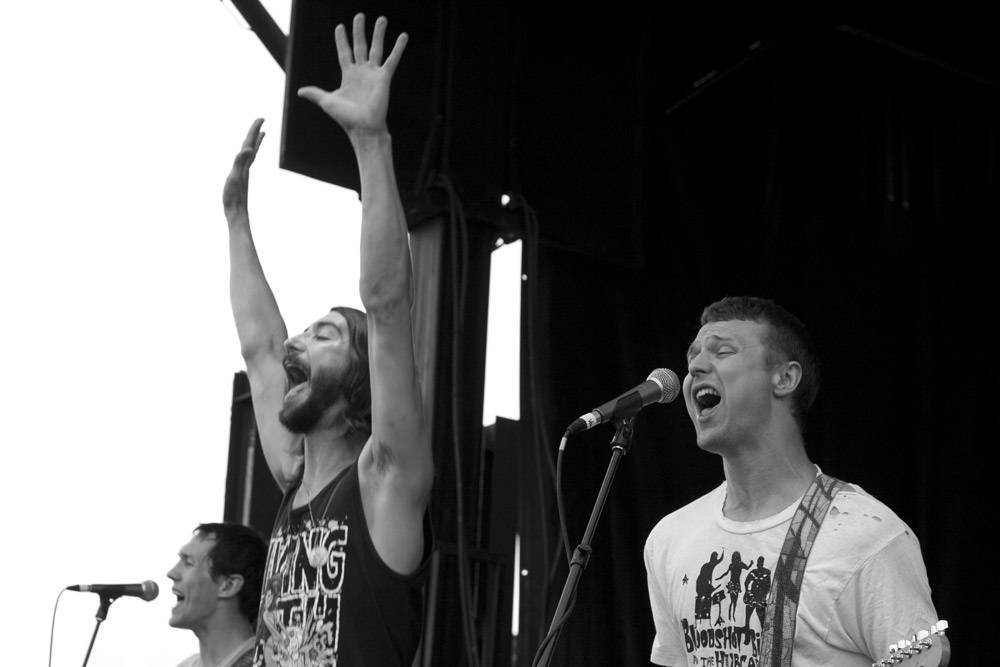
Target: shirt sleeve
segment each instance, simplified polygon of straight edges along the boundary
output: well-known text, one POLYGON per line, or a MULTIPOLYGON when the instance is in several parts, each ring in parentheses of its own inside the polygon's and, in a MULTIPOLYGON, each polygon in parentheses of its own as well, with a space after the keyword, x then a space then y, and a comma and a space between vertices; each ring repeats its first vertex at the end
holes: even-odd
POLYGON ((886 654, 889 645, 929 627, 938 620, 932 601, 930 588, 918 541, 908 529, 900 533, 864 563, 851 579, 838 599, 827 639, 829 643, 845 649, 859 651, 874 661, 886 654))
POLYGON ((647 573, 647 583, 651 610, 655 628, 655 633, 650 655, 650 661, 659 665, 687 665, 687 659, 684 649, 684 639, 680 632, 679 626, 668 600, 669 598, 667 589, 663 582, 665 560, 656 554, 652 544, 653 540, 651 535, 644 548, 644 557, 647 573))

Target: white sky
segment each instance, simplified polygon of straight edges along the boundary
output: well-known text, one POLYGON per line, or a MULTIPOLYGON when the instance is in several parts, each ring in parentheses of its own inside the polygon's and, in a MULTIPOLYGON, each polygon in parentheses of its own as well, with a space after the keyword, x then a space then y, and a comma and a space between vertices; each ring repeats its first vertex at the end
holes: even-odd
MULTIPOLYGON (((4 664, 45 665, 57 592, 69 584, 156 581, 162 592, 152 603, 124 597, 114 603, 97 636, 89 665, 173 666, 198 648, 193 634, 166 625, 173 600, 165 574, 197 523, 222 519, 233 373, 243 368, 228 301, 227 230, 221 207, 221 187, 251 120, 264 116, 266 136, 251 174, 251 219, 260 257, 290 330, 302 328, 335 304, 360 305, 357 287, 359 206, 356 193, 278 169, 284 74, 258 40, 219 0, 6 2, 1 10, 0 66, 5 93, 0 118, 5 134, 0 150, 0 283, 5 316, 0 327, 2 434, 8 452, 7 481, 0 485, 0 504, 6 535, 0 568, 7 576, 0 621, 5 637, 4 664)), ((98 597, 87 593, 65 593, 56 616, 53 666, 81 665, 95 622, 98 597)), ((286 33, 291 0, 263 2, 286 33)), ((516 369, 516 357, 498 365, 516 369)))
MULTIPOLYGON (((89 665, 174 665, 198 648, 193 634, 166 625, 173 600, 165 574, 197 523, 222 519, 233 373, 243 368, 228 302, 227 230, 220 203, 222 184, 251 120, 262 115, 266 136, 251 175, 251 219, 259 253, 290 330, 302 328, 335 304, 359 305, 357 281, 359 207, 356 194, 277 168, 284 75, 253 32, 244 29, 220 0, 4 2, 0 51, 4 97, 0 115, 4 135, 0 151, 0 281, 5 318, 0 329, 2 429, 8 464, 0 498, 5 533, 2 566, 6 581, 0 624, 4 629, 4 665, 45 665, 52 612, 58 591, 70 584, 157 581, 161 592, 157 601, 119 598, 99 631, 89 665)), ((56 620, 53 666, 81 665, 94 626, 98 597, 88 593, 64 593, 56 620)), ((273 0, 264 3, 286 32, 291 0, 273 0)))

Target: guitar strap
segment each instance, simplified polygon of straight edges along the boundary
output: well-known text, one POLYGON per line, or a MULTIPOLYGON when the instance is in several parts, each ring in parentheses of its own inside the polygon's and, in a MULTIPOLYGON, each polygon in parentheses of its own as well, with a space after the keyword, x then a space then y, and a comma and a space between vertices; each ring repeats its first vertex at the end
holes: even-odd
POLYGON ((807 490, 790 523, 773 576, 762 630, 759 665, 766 667, 790 667, 795 629, 797 607, 807 560, 816 537, 833 499, 846 483, 820 472, 807 490))

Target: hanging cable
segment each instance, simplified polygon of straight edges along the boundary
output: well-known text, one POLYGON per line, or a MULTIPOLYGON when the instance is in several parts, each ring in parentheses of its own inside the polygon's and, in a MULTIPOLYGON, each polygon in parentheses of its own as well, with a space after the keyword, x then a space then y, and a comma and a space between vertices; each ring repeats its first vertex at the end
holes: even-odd
MULTIPOLYGON (((566 437, 562 437, 558 451, 556 467, 555 493, 558 517, 562 539, 567 565, 569 565, 572 559, 570 544, 568 537, 567 524, 562 489, 562 468, 566 437)), ((558 563, 558 559, 554 559, 553 564, 558 563)))
POLYGON ((53 612, 50 631, 50 637, 48 661, 48 666, 51 667, 52 663, 52 659, 54 636, 54 630, 56 617, 56 613, 61 596, 66 589, 62 589, 57 596, 53 612))
MULTIPOLYGON (((571 559, 571 552, 564 509, 560 492, 561 478, 561 455, 558 466, 554 460, 547 433, 543 400, 540 396, 537 361, 542 355, 537 348, 536 321, 539 305, 538 289, 540 282, 539 254, 540 248, 538 219, 534 210, 522 195, 514 194, 507 208, 521 211, 524 237, 524 264, 527 281, 525 315, 528 356, 526 367, 528 378, 527 384, 529 395, 527 402, 531 407, 531 426, 536 487, 539 501, 536 506, 541 515, 539 523, 541 534, 543 563, 549 564, 547 576, 542 579, 542 609, 548 609, 552 584, 556 576, 562 551, 568 565, 571 559), (545 502, 545 488, 544 473, 546 469, 555 492, 559 524, 554 545, 548 533, 550 505, 545 502)), ((547 614, 538 618, 538 631, 544 635, 547 614)))
MULTIPOLYGON (((550 593, 551 579, 543 568, 551 559, 551 538, 549 534, 549 526, 548 505, 545 501, 547 485, 545 479, 545 453, 547 443, 541 423, 542 417, 541 399, 538 394, 537 370, 537 361, 541 356, 537 347, 538 343, 535 326, 535 321, 538 305, 538 289, 539 277, 537 235, 532 209, 521 199, 524 207, 525 247, 528 303, 526 309, 526 332, 529 344, 528 385, 530 394, 532 436, 532 455, 534 459, 534 475, 538 500, 536 507, 539 513, 540 541, 542 546, 540 576, 542 609, 548 610, 550 593)), ((539 634, 544 630, 544 620, 547 613, 539 618, 539 634)))
MULTIPOLYGON (((535 477, 538 500, 537 507, 541 514, 539 525, 541 530, 541 543, 543 547, 543 562, 548 562, 550 538, 548 534, 548 518, 544 501, 545 495, 545 482, 543 476, 543 462, 542 457, 546 448, 544 433, 540 426, 541 402, 538 397, 536 360, 541 356, 536 349, 535 316, 537 309, 538 266, 537 255, 537 231, 533 211, 521 195, 517 195, 516 205, 523 211, 524 263, 527 282, 526 291, 527 303, 524 310, 529 353, 527 366, 529 395, 529 403, 532 407, 531 413, 532 443, 532 454, 535 460, 535 477)), ((548 594, 548 580, 545 580, 545 599, 548 594)))
POLYGON ((432 185, 443 190, 447 197, 449 215, 450 251, 452 286, 452 334, 451 395, 453 461, 455 472, 456 506, 456 552, 461 618, 466 659, 471 667, 478 667, 479 660, 469 586, 468 559, 465 545, 464 486, 462 466, 461 428, 461 361, 464 318, 464 306, 467 290, 467 269, 468 243, 464 210, 449 178, 443 174, 436 174, 432 185))
POLYGON ((574 609, 577 598, 577 594, 574 589, 569 599, 565 611, 557 618, 553 620, 551 627, 540 643, 531 664, 535 667, 550 644, 558 640, 562 627, 571 614, 574 609))

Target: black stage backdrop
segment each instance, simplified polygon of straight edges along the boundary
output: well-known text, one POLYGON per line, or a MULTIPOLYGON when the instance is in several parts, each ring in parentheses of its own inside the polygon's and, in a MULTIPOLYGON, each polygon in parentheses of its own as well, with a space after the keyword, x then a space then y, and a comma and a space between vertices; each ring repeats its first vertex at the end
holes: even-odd
MULTIPOLYGON (((806 434, 811 457, 827 472, 865 488, 896 511, 920 538, 938 614, 952 623, 953 665, 988 663, 987 589, 993 589, 983 537, 992 525, 975 526, 972 518, 990 518, 995 503, 986 500, 992 425, 994 263, 992 232, 998 220, 998 91, 994 85, 884 47, 848 31, 833 31, 753 56, 737 73, 666 114, 657 113, 670 105, 649 104, 643 130, 650 139, 641 202, 641 268, 613 265, 547 246, 541 251, 542 333, 549 343, 550 434, 558 434, 576 415, 643 380, 651 369, 666 366, 685 374, 685 352, 703 305, 727 295, 754 294, 773 298, 801 317, 814 335, 823 361, 825 379, 806 434)), ((699 451, 680 399, 674 405, 650 407, 637 418, 634 448, 622 463, 581 584, 575 611, 562 634, 553 665, 647 665, 653 629, 649 614, 642 549, 646 535, 659 518, 712 488, 723 479, 719 457, 699 451)), ((567 450, 564 487, 572 544, 579 542, 608 461, 611 427, 602 427, 575 438, 567 450)), ((655 90, 655 72, 645 88, 655 90)))
MULTIPOLYGON (((432 510, 443 555, 438 622, 431 633, 435 664, 467 664, 455 583, 459 535, 466 534, 471 570, 477 557, 476 494, 482 490, 480 412, 487 254, 492 242, 536 215, 540 246, 530 246, 525 268, 534 322, 521 325, 535 392, 522 391, 523 450, 517 460, 534 461, 524 480, 546 469, 536 444, 543 431, 551 448, 571 419, 641 381, 657 366, 685 373, 684 357, 703 305, 727 295, 753 294, 773 298, 804 319, 816 339, 826 373, 806 438, 811 456, 826 472, 860 485, 894 509, 919 536, 939 616, 950 621, 955 665, 991 663, 986 603, 994 589, 986 543, 994 503, 987 500, 995 369, 992 320, 1000 138, 1000 57, 989 18, 941 16, 843 23, 827 17, 779 24, 762 17, 736 17, 713 6, 697 16, 676 14, 676 7, 628 3, 594 14, 529 2, 490 3, 398 0, 377 7, 413 37, 393 88, 394 107, 416 115, 393 124, 399 177, 412 226, 436 215, 449 222, 443 262, 435 402, 435 451, 438 473, 432 510), (465 246, 464 301, 453 288, 460 271, 451 250, 465 246), (502 212, 497 203, 499 192, 513 192, 519 205, 502 212), (457 500, 465 498, 463 530, 457 528, 457 500), (456 196, 467 214, 456 227, 456 196), (454 231, 469 223, 463 243, 454 231)), ((646 665, 653 635, 642 554, 645 537, 659 518, 709 490, 723 479, 719 458, 699 451, 681 401, 647 409, 637 418, 634 446, 619 468, 571 616, 561 635, 552 665, 646 665)), ((528 665, 567 575, 564 565, 539 593, 538 563, 551 553, 555 522, 540 520, 546 502, 537 513, 518 510, 522 536, 538 536, 522 546, 533 562, 522 622, 515 664, 528 665)), ((609 459, 610 425, 574 437, 566 453, 564 483, 571 543, 579 542, 609 459)), ((357 7, 310 0, 296 0, 298 10, 336 4, 348 17, 357 7)), ((315 135, 299 120, 305 138, 315 135)))

